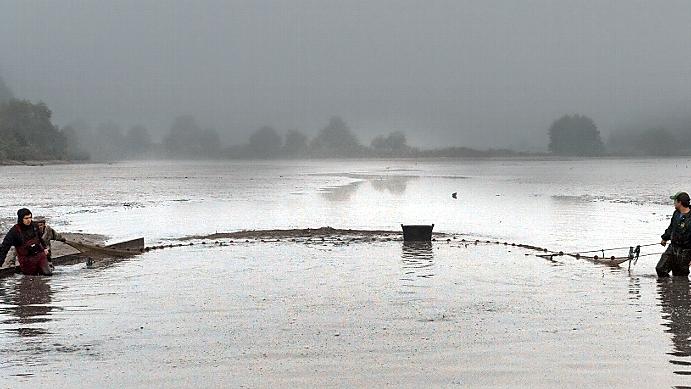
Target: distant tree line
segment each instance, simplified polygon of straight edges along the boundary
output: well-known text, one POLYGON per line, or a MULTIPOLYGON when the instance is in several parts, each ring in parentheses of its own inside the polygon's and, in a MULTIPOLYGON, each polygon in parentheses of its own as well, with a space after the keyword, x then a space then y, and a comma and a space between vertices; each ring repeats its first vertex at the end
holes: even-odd
MULTIPOLYGON (((17 99, 0 77, 0 160, 87 160, 106 161, 128 159, 168 158, 199 159, 352 158, 470 158, 528 156, 533 154, 504 149, 479 150, 465 147, 450 147, 426 150, 410 146, 404 133, 397 131, 375 136, 368 145, 364 145, 341 117, 333 117, 313 138, 296 129, 282 133, 269 126, 264 126, 251 133, 247 143, 224 147, 216 129, 202 127, 192 115, 176 117, 160 142, 154 141, 148 129, 140 124, 125 129, 113 122, 101 123, 94 128, 82 121, 75 121, 61 128, 52 123, 52 113, 46 104, 17 99)), ((646 155, 659 156, 691 155, 691 147, 687 141, 691 136, 691 124, 686 130, 658 128, 612 132, 605 146, 594 120, 584 115, 574 114, 561 116, 548 127, 549 153, 558 156, 646 155)))
POLYGON ((671 156, 691 156, 691 123, 686 129, 682 128, 674 130, 667 129, 663 127, 650 128, 645 130, 630 129, 625 131, 623 130, 613 132, 608 139, 607 148, 610 154, 624 156, 658 156, 662 157, 671 156))
POLYGON ((85 121, 74 121, 67 125, 63 130, 70 135, 72 149, 89 159, 97 161, 104 161, 143 158, 152 150, 154 144, 148 130, 143 126, 135 125, 126 130, 116 123, 110 122, 101 123, 96 128, 92 128, 85 121))
POLYGON ((55 126, 51 121, 52 113, 44 103, 34 103, 24 100, 10 99, 0 105, 0 160, 15 160, 19 161, 34 160, 65 160, 79 158, 72 154, 69 145, 69 134, 55 126))
POLYGON ((140 125, 135 125, 126 130, 117 124, 110 122, 100 124, 95 129, 91 129, 89 125, 81 120, 69 124, 66 128, 75 133, 79 150, 88 150, 92 160, 101 161, 132 159, 176 158, 181 159, 198 159, 221 158, 222 147, 218 132, 213 129, 202 129, 193 116, 186 115, 175 118, 168 132, 159 143, 155 142, 147 128, 140 125))
POLYGON ((573 115, 565 115, 553 122, 548 131, 550 140, 549 147, 550 154, 564 156, 600 156, 604 155, 615 156, 691 156, 691 145, 688 141, 691 137, 691 123, 675 130, 658 127, 641 130, 637 129, 628 129, 616 131, 610 134, 606 146, 602 141, 600 133, 592 119, 586 116, 577 114, 573 115))
POLYGON ((284 136, 272 127, 264 126, 252 133, 247 144, 234 146, 227 149, 223 155, 229 158, 351 158, 393 155, 404 156, 411 153, 414 149, 407 145, 405 135, 397 132, 384 136, 377 136, 369 147, 362 144, 343 119, 339 117, 332 117, 327 125, 318 132, 315 137, 311 139, 303 133, 297 130, 290 130, 284 136))

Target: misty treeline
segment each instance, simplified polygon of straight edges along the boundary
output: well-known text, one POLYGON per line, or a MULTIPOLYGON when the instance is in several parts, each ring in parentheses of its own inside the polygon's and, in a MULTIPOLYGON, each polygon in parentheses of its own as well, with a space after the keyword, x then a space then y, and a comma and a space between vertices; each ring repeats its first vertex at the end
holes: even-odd
POLYGON ((482 151, 461 147, 455 147, 433 150, 422 150, 408 145, 406 137, 402 132, 393 132, 374 137, 369 145, 364 145, 351 130, 343 119, 334 116, 313 138, 297 130, 289 130, 284 134, 267 125, 251 133, 248 143, 224 147, 217 130, 201 127, 192 115, 182 116, 175 118, 168 132, 160 142, 155 142, 147 128, 139 125, 126 128, 111 122, 103 123, 92 128, 87 122, 75 121, 61 128, 51 122, 52 113, 46 104, 13 99, 10 93, 0 103, 0 160, 84 160, 107 161, 129 159, 173 158, 188 159, 262 159, 287 158, 440 157, 475 157, 509 155, 519 155, 509 150, 496 150, 482 151))
POLYGON ((521 154, 510 150, 478 150, 462 147, 453 147, 430 150, 423 150, 409 145, 406 136, 403 132, 396 131, 375 136, 368 145, 362 143, 342 118, 335 116, 330 119, 327 125, 323 128, 312 138, 297 130, 290 130, 283 134, 271 127, 267 126, 261 128, 252 133, 247 144, 232 146, 225 153, 225 157, 242 159, 251 158, 382 158, 466 157, 514 156, 521 154))
POLYGON ((609 154, 623 156, 691 156, 691 122, 688 125, 674 128, 656 127, 645 129, 634 129, 614 131, 609 137, 607 143, 607 147, 609 154))
POLYGON ((298 130, 289 130, 284 133, 269 126, 264 126, 256 130, 250 135, 247 143, 228 147, 219 151, 222 158, 239 159, 312 158, 388 158, 435 157, 471 157, 512 156, 521 154, 510 150, 488 150, 484 151, 461 147, 453 147, 431 150, 423 150, 409 145, 406 136, 403 132, 396 131, 375 136, 368 145, 363 143, 342 118, 334 116, 328 122, 313 138, 298 130))
POLYGON ((0 160, 15 160, 19 161, 34 160, 74 160, 84 157, 70 147, 70 133, 60 129, 51 122, 52 111, 43 103, 34 104, 28 101, 11 99, 0 103, 0 160))
MULTIPOLYGON (((0 160, 89 160, 104 161, 128 159, 170 158, 191 159, 354 158, 424 158, 428 157, 473 158, 532 155, 505 149, 478 150, 465 147, 453 147, 425 150, 409 145, 405 133, 397 131, 377 135, 367 144, 363 143, 341 117, 333 117, 312 137, 298 130, 279 131, 269 126, 261 127, 253 132, 245 144, 224 146, 217 130, 201 127, 193 116, 180 116, 174 119, 169 129, 160 141, 155 141, 147 128, 139 125, 124 128, 116 123, 106 122, 93 127, 82 121, 74 121, 61 128, 52 123, 52 113, 46 104, 16 99, 10 89, 0 78, 0 160)), ((641 130, 630 129, 613 132, 605 144, 594 121, 587 116, 576 114, 562 116, 553 122, 547 131, 550 154, 565 156, 644 155, 661 156, 691 155, 691 148, 686 140, 691 137, 691 124, 670 130, 662 127, 641 130)))
POLYGON ((168 132, 163 137, 160 143, 153 143, 147 129, 140 126, 132 127, 126 132, 114 124, 101 125, 96 131, 90 131, 84 123, 75 122, 66 127, 77 134, 79 150, 90 150, 92 159, 103 160, 138 158, 228 159, 328 158, 429 157, 441 156, 452 157, 472 157, 496 155, 516 155, 511 150, 481 151, 460 147, 435 150, 422 150, 408 145, 406 136, 401 132, 392 132, 374 137, 369 145, 363 144, 341 117, 333 117, 313 138, 296 129, 281 132, 269 126, 264 126, 251 133, 247 142, 239 145, 223 146, 219 134, 215 129, 201 127, 193 116, 186 115, 175 118, 168 132))
POLYGON ((380 135, 374 138, 369 146, 363 144, 340 117, 332 117, 326 126, 319 131, 313 138, 297 130, 290 130, 283 134, 271 127, 265 126, 253 132, 250 136, 248 144, 232 146, 226 151, 226 156, 230 158, 298 158, 302 157, 317 158, 350 157, 399 156, 403 157, 416 155, 419 150, 408 145, 405 135, 399 132, 394 132, 387 135, 380 135))
POLYGON ((691 155, 691 145, 688 141, 691 137, 691 121, 687 124, 674 129, 659 127, 644 129, 631 128, 614 131, 604 143, 594 121, 585 115, 573 114, 575 115, 566 115, 553 122, 548 131, 550 140, 549 147, 550 153, 554 155, 573 156, 684 156, 691 155))
POLYGON ((16 100, 10 89, 0 77, 0 160, 16 160, 20 161, 33 160, 71 160, 80 158, 70 147, 69 134, 59 128, 52 123, 52 113, 45 103, 34 103, 24 100, 16 100))

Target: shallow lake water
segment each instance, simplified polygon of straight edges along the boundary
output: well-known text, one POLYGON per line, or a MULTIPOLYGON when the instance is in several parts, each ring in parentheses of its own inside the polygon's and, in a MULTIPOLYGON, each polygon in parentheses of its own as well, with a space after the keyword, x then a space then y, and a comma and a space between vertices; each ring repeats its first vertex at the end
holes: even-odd
MULTIPOLYGON (((435 231, 449 233, 457 239, 437 241, 428 246, 406 245, 399 241, 356 242, 236 242, 225 246, 199 245, 154 251, 123 261, 58 267, 53 278, 16 276, 0 280, 0 360, 5 386, 103 387, 274 386, 563 386, 666 387, 691 385, 691 304, 688 280, 658 281, 654 275, 655 255, 642 257, 635 266, 613 268, 569 257, 538 258, 534 252, 510 246, 461 244, 460 239, 488 239, 544 246, 556 250, 577 251, 657 242, 673 209, 667 197, 690 179, 686 159, 645 160, 505 161, 313 161, 251 162, 130 162, 107 165, 81 165, 0 167, 3 230, 10 226, 17 208, 26 206, 61 231, 106 234, 112 242, 144 235, 148 244, 170 243, 188 235, 254 229, 322 227, 399 230, 401 223, 435 223, 435 231)), ((643 248, 644 255, 663 251, 660 246, 643 248)))

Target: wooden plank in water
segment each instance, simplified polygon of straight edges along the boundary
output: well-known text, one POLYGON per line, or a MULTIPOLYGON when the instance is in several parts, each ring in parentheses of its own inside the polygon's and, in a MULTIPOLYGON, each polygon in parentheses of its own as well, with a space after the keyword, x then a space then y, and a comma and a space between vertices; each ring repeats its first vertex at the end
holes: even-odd
POLYGON ((131 240, 130 240, 113 244, 106 246, 106 247, 114 249, 136 249, 137 251, 144 248, 144 238, 139 238, 131 240))
POLYGON ((135 239, 106 246, 92 245, 74 241, 66 241, 65 243, 85 254, 87 253, 92 254, 99 254, 107 256, 126 257, 136 255, 142 252, 144 247, 144 239, 142 238, 135 239))

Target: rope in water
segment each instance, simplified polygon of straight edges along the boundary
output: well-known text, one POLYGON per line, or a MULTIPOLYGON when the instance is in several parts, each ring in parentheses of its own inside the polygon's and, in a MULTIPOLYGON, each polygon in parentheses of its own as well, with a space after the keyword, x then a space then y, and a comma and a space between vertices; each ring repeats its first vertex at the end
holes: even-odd
POLYGON ((644 247, 648 247, 657 245, 661 244, 658 241, 657 243, 653 243, 641 245, 611 248, 597 249, 591 250, 581 251, 570 253, 565 253, 563 254, 570 255, 582 254, 591 253, 605 251, 611 251, 618 250, 629 249, 632 247, 639 247, 643 248, 644 247))
MULTIPOLYGON (((568 255, 576 258, 581 258, 582 254, 602 252, 602 257, 595 255, 592 259, 608 259, 604 254, 605 251, 625 250, 623 249, 635 250, 633 255, 629 254, 628 258, 635 261, 640 257, 647 256, 660 255, 664 252, 640 254, 640 248, 655 246, 660 244, 659 242, 633 246, 627 246, 587 250, 571 252, 555 251, 550 250, 538 246, 516 243, 505 242, 486 240, 482 241, 478 239, 472 240, 461 239, 456 242, 467 244, 491 244, 518 247, 541 252, 546 254, 536 254, 539 256, 551 257, 568 255)), ((269 243, 285 241, 281 239, 238 239, 225 242, 216 240, 212 242, 203 241, 196 244, 224 246, 236 243, 251 243, 256 242, 269 243)), ((187 246, 194 246, 196 243, 191 242, 186 244, 167 244, 156 246, 147 247, 139 250, 141 252, 147 252, 153 250, 168 248, 187 246)), ((371 238, 356 238, 344 239, 344 242, 371 241, 385 241, 398 240, 390 237, 377 239, 373 237, 371 238)), ((307 238, 303 243, 318 243, 341 242, 340 238, 335 240, 322 237, 316 237, 315 239, 307 238)), ((289 241, 296 242, 296 238, 284 240, 289 241)), ((616 259, 618 257, 612 256, 609 259, 616 259)), ((438 241, 435 237, 432 241, 438 241)), ((445 240, 451 242, 451 238, 445 240)), ((453 240, 457 240, 454 235, 453 240)), ((583 256, 585 258, 590 256, 583 256)))
POLYGON ((516 247, 542 252, 544 254, 536 254, 537 256, 552 260, 554 256, 570 256, 578 259, 583 258, 591 258, 595 260, 608 260, 627 259, 635 264, 640 257, 645 256, 660 255, 664 253, 657 253, 640 254, 640 249, 644 247, 649 247, 659 245, 659 242, 633 246, 627 246, 578 251, 574 252, 553 251, 537 246, 513 243, 485 240, 487 241, 474 240, 476 241, 467 241, 462 238, 461 243, 478 245, 479 244, 492 244, 516 247), (623 257, 609 256, 611 257, 604 256, 606 251, 624 250, 624 248, 629 250, 628 256, 623 257), (594 253, 598 253, 602 251, 602 256, 595 255, 591 257, 583 254, 594 253))
POLYGON ((657 253, 652 253, 644 254, 640 254, 639 257, 648 256, 656 255, 660 255, 664 254, 664 252, 661 252, 657 253))

